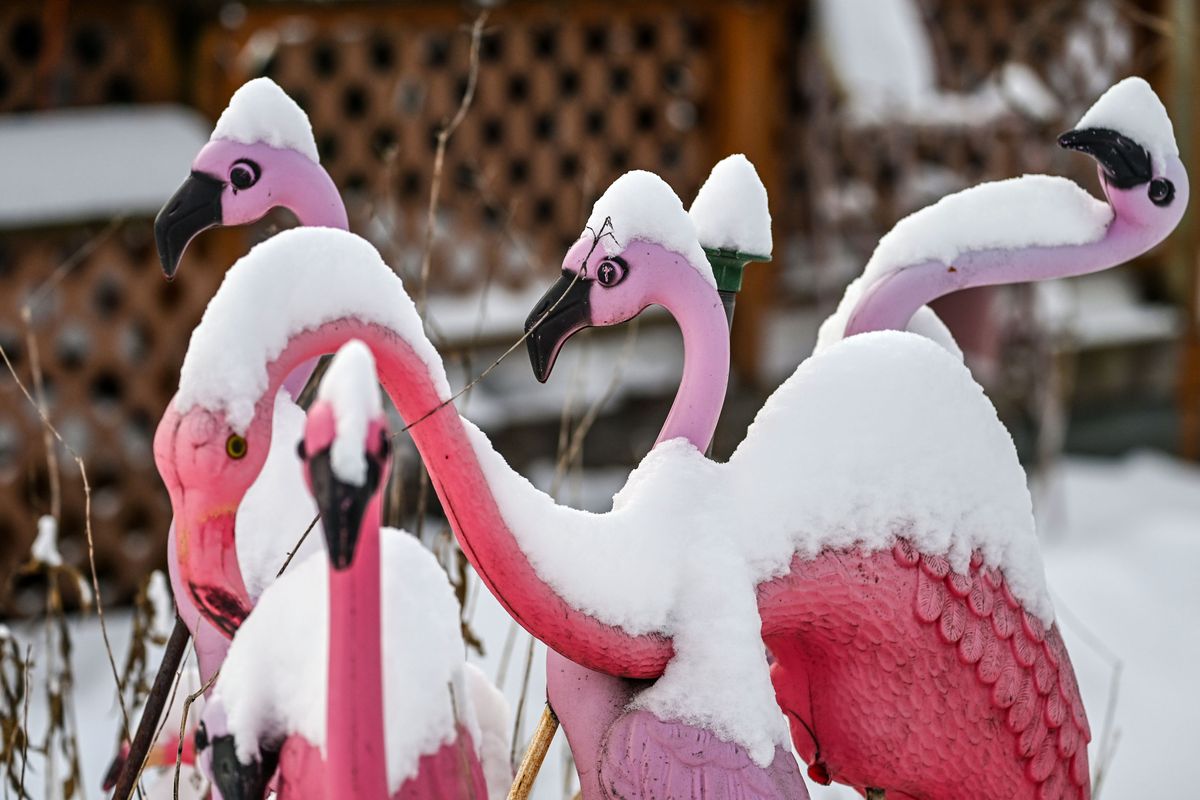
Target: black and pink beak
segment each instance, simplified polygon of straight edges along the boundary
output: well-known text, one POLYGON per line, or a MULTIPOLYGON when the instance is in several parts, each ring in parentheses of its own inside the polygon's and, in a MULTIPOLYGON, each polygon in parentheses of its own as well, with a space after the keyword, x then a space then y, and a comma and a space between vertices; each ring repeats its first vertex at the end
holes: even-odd
POLYGON ((174 277, 183 254, 190 241, 202 231, 220 225, 222 221, 222 210, 221 199, 226 184, 219 179, 200 171, 193 171, 157 214, 155 221, 155 238, 162 268, 166 277, 170 280, 174 277))
POLYGON ((330 447, 311 455, 305 456, 313 495, 319 510, 330 563, 335 570, 349 569, 353 561, 366 511, 374 496, 378 492, 391 447, 385 435, 380 453, 366 452, 367 474, 362 486, 339 479, 332 466, 330 447))
POLYGON ((1061 147, 1086 153, 1099 163, 1109 184, 1117 189, 1129 189, 1150 182, 1153 178, 1151 156, 1145 147, 1123 134, 1107 128, 1079 128, 1059 135, 1058 142, 1061 147))
POLYGON ((592 325, 589 297, 592 281, 570 271, 565 271, 556 283, 544 294, 526 320, 525 327, 527 348, 532 367, 539 382, 545 383, 550 375, 559 352, 566 341, 577 332, 592 325))

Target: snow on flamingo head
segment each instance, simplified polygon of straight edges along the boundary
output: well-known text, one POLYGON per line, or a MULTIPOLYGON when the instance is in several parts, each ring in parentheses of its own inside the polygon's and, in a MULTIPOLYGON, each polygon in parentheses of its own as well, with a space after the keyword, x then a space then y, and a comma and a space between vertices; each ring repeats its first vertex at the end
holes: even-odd
POLYGON ((390 448, 387 423, 383 411, 374 359, 369 348, 360 340, 351 340, 338 351, 321 382, 316 401, 309 411, 302 451, 309 486, 320 510, 330 562, 334 569, 347 569, 353 560, 363 518, 372 502, 378 502, 380 489, 385 483, 390 461, 390 448))
POLYGON ((671 306, 683 293, 720 302, 712 269, 700 244, 695 223, 672 188, 656 174, 636 169, 617 178, 597 201, 581 236, 563 257, 561 278, 546 292, 526 320, 527 346, 537 378, 546 381, 561 347, 570 336, 587 327, 615 325, 632 318, 652 304, 671 306))
POLYGON ((175 518, 181 572, 202 611, 229 635, 248 611, 248 596, 234 548, 235 515, 249 488, 260 475, 271 447, 275 399, 284 378, 297 364, 328 351, 337 340, 337 329, 353 325, 411 349, 425 368, 410 378, 428 384, 431 404, 447 400, 450 392, 440 358, 424 334, 420 319, 401 282, 368 242, 348 232, 321 228, 297 228, 283 232, 256 246, 230 269, 193 334, 181 371, 179 389, 160 423, 153 443, 156 463, 170 494, 175 518), (263 313, 263 304, 270 304, 273 313, 263 313))
POLYGON ((1130 77, 1119 82, 1107 90, 1084 115, 1075 128, 1059 136, 1059 145, 1086 153, 1096 160, 1103 189, 1117 216, 1143 226, 1162 226, 1171 231, 1182 217, 1188 201, 1189 189, 1187 174, 1180 159, 1172 123, 1163 104, 1147 82, 1139 77, 1130 77))
POLYGON ((253 79, 239 88, 218 120, 210 139, 193 161, 190 175, 161 209, 154 226, 161 263, 168 278, 172 278, 190 240, 209 227, 247 224, 258 220, 275 207, 289 208, 303 224, 347 228, 346 213, 333 181, 321 166, 309 118, 298 104, 268 77, 253 79))

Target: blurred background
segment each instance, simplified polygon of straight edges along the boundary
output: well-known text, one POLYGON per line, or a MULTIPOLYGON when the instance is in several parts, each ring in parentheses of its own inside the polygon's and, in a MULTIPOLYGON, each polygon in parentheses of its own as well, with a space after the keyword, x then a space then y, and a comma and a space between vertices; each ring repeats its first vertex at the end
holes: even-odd
MULTIPOLYGON (((146 576, 163 565, 170 508, 149 451, 156 423, 174 391, 188 337, 227 267, 253 244, 295 221, 281 211, 249 229, 204 232, 190 248, 174 283, 162 279, 153 242, 152 217, 182 179, 233 90, 252 77, 271 76, 309 112, 322 159, 347 201, 352 229, 372 240, 412 290, 429 240, 428 331, 462 387, 518 339, 523 319, 552 280, 599 194, 624 170, 647 169, 663 175, 688 205, 716 160, 737 151, 753 160, 770 193, 775 260, 750 266, 733 329, 734 376, 714 451, 719 459, 732 451, 765 398, 811 351, 818 327, 884 235, 898 219, 958 189, 1031 171, 1065 175, 1098 193, 1092 160, 1059 149, 1054 142, 1109 85, 1130 73, 1146 77, 1169 106, 1185 162, 1195 164, 1196 3, 1191 0, 850 0, 711 2, 275 2, 7 0, 0 9, 0 345, 72 450, 54 444, 11 374, 0 379, 0 610, 16 620, 46 611, 48 574, 69 610, 91 591, 29 561, 39 516, 57 518, 63 565, 86 568, 85 495, 74 453, 87 465, 97 586, 113 608, 145 599, 146 576), (448 141, 436 205, 430 206, 438 134, 461 106, 465 113, 448 141), (472 70, 472 26, 486 12, 472 70)), ((963 293, 939 305, 1014 437, 1033 481, 1052 585, 1082 625, 1108 655, 1076 656, 1095 731, 1113 731, 1114 674, 1129 673, 1143 645, 1095 631, 1139 627, 1160 603, 1165 616, 1200 607, 1188 569, 1200 566, 1200 454, 1200 349, 1195 225, 1188 218, 1166 243, 1133 264, 1081 280, 963 293), (1134 601, 1135 587, 1175 587, 1179 594, 1134 601)), ((520 347, 459 401, 515 467, 568 503, 602 509, 652 444, 678 384, 683 359, 678 331, 665 314, 648 313, 636 327, 587 332, 569 346, 547 386, 537 384, 520 347)), ((409 450, 390 513, 411 519, 422 491, 418 461, 409 450)), ((1166 633, 1167 669, 1200 653, 1196 635, 1166 633)), ((527 645, 498 619, 500 638, 485 659, 516 650, 512 674, 519 677, 527 645)), ((1197 743, 1194 731, 1171 738, 1182 752, 1197 743)), ((1174 672, 1142 677, 1166 692, 1174 672)), ((1157 727, 1156 717, 1128 717, 1124 725, 1157 727)), ((441 530, 434 499, 424 519, 441 530)))

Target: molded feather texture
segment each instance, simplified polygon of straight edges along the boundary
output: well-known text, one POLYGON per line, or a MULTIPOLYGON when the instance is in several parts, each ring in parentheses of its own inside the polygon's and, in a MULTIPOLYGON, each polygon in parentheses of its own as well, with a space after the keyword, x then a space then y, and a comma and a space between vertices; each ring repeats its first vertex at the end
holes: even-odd
POLYGON ((898 545, 893 550, 895 564, 917 570, 917 585, 913 601, 913 613, 921 622, 937 626, 939 638, 949 646, 956 642, 963 664, 978 663, 977 674, 981 685, 990 686, 991 700, 1009 730, 1018 736, 1016 757, 1026 761, 1025 773, 1038 790, 1038 798, 1087 798, 1090 793, 1086 747, 1091 735, 1071 664, 1056 625, 1046 628, 1041 621, 1027 612, 1013 595, 1002 575, 979 569, 983 559, 973 558, 969 576, 946 572, 941 556, 919 556, 919 569, 909 554, 914 548, 898 545), (999 590, 999 599, 991 600, 993 582, 999 590))
POLYGON ((600 758, 600 778, 602 786, 614 798, 640 798, 644 800, 666 800, 688 797, 724 800, 806 800, 809 796, 795 761, 785 749, 777 748, 774 761, 765 769, 756 765, 743 748, 717 738, 713 733, 677 722, 666 722, 643 710, 627 712, 607 731, 600 758))

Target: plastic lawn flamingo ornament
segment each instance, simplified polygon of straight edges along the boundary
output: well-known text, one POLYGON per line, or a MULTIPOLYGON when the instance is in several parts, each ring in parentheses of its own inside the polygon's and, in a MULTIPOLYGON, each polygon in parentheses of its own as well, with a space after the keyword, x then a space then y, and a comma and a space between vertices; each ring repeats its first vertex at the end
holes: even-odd
MULTIPOLYGON (((596 297, 607 305, 596 309, 596 319, 615 321, 636 306, 633 316, 650 304, 662 304, 684 330, 685 358, 684 378, 672 410, 655 443, 683 437, 702 452, 708 449, 724 397, 729 367, 729 345, 724 322, 731 323, 736 291, 740 289, 742 269, 749 260, 768 260, 772 247, 765 189, 746 157, 736 154, 718 163, 689 212, 710 262, 720 267, 721 276, 707 274, 658 249, 652 258, 641 257, 642 268, 631 273, 623 256, 595 266, 595 276, 608 289, 623 283, 622 289, 596 297), (701 418, 694 425, 682 422, 693 412, 701 418)), ((644 685, 590 670, 551 650, 547 654, 547 699, 562 723, 573 753, 584 799, 610 797, 605 778, 630 744, 627 706, 644 685)), ((545 350, 537 324, 562 295, 565 316, 587 311, 586 324, 592 324, 592 302, 577 267, 587 261, 582 249, 592 247, 585 236, 564 259, 563 277, 547 292, 526 322, 528 351, 540 381, 547 379, 558 349, 545 350)), ((693 746, 716 760, 723 744, 698 731, 693 735, 707 747, 693 746)), ((650 175, 632 173, 617 182, 643 181, 655 186, 667 206, 673 198, 650 175)), ((646 786, 624 786, 631 796, 650 796, 653 792, 646 786)), ((580 318, 558 316, 563 331, 574 328, 580 318)), ((606 225, 594 215, 588 224, 606 225)), ((802 786, 793 786, 792 793, 803 791, 802 786)))
MULTIPOLYGON (((161 209, 155 221, 155 237, 165 276, 173 278, 189 243, 199 233, 214 226, 248 224, 261 218, 276 206, 289 209, 302 225, 349 228, 345 208, 334 182, 321 166, 307 114, 268 77, 244 83, 232 96, 209 141, 193 161, 191 174, 161 209)), ((269 519, 274 523, 265 530, 278 532, 278 542, 262 541, 254 556, 264 574, 255 580, 255 594, 272 579, 312 517, 291 525, 278 517, 279 509, 307 512, 308 501, 294 502, 302 493, 293 445, 286 440, 272 457, 272 481, 265 481, 248 505, 253 519, 269 519), (274 491, 265 487, 274 482, 274 491)), ((168 533, 168 568, 180 618, 195 642, 203 684, 207 684, 223 660, 228 640, 206 624, 179 583, 174 526, 168 533)), ((317 364, 315 360, 298 366, 283 384, 291 398, 297 399, 317 364)), ((131 762, 121 773, 116 795, 120 799, 131 795, 137 766, 131 762)), ((281 409, 290 419, 277 419, 298 437, 297 410, 281 409)), ((140 726, 154 726, 161 711, 149 705, 140 726)), ((306 545, 300 556, 315 548, 315 536, 306 545)), ((164 662, 159 670, 173 671, 178 665, 164 662)))
MULTIPOLYGON (((956 653, 962 667, 977 674, 981 690, 991 688, 991 710, 982 705, 980 720, 1000 718, 1017 739, 1013 763, 1027 767, 1014 783, 991 783, 995 796, 1061 796, 1087 792, 1086 719, 1067 663, 1056 686, 1049 671, 1064 664, 1064 652, 1056 629, 1029 623, 1030 615, 998 574, 979 570, 982 557, 976 552, 969 571, 954 573, 943 556, 918 552, 907 541, 898 542, 893 565, 877 557, 861 558, 860 573, 905 585, 895 598, 900 608, 909 589, 915 592, 914 619, 937 628, 940 648, 956 653), (904 573, 919 566, 917 580, 904 573)), ((1121 83, 1100 100, 1076 130, 1062 137, 1062 143, 1096 155, 1112 210, 1053 184, 1049 189, 1077 204, 1067 212, 1101 221, 1092 239, 1068 246, 1054 239, 1077 231, 1024 234, 1054 242, 1055 261, 1046 260, 1046 245, 973 255, 968 241, 955 265, 966 263, 972 281, 1005 282, 1101 269, 1128 258, 1162 240, 1178 222, 1187 193, 1187 178, 1175 154, 1169 121, 1147 85, 1136 80, 1121 83), (1133 116, 1146 144, 1118 131, 1133 116), (1008 269, 984 275, 977 266, 1010 265, 1008 269), (1034 267, 1019 267, 1026 252, 1034 254, 1034 267)), ((950 796, 961 790, 932 768, 924 778, 891 776, 880 751, 874 752, 876 778, 864 780, 869 745, 871 721, 858 708, 858 727, 837 700, 844 697, 845 680, 863 680, 865 675, 850 675, 831 685, 821 657, 834 658, 836 650, 810 639, 768 636, 767 641, 779 661, 773 672, 781 703, 792 722, 795 743, 817 779, 837 779, 862 788, 882 786, 892 792, 950 796)), ((591 264, 592 279, 578 265, 581 280, 573 281, 573 301, 550 317, 541 337, 535 329, 529 349, 540 378, 569 333, 593 321, 590 309, 612 286, 601 279, 604 267, 591 264)), ((880 327, 903 328, 924 302, 937 296, 929 285, 948 291, 967 284, 931 281, 928 274, 956 272, 923 264, 913 274, 889 273, 893 286, 923 286, 919 293, 882 289, 883 284, 869 284, 867 310, 888 322, 880 327)), ((845 553, 834 553, 837 569, 820 557, 794 571, 835 580, 846 569, 845 553)), ((597 324, 611 324, 640 312, 639 303, 626 300, 624 313, 596 315, 597 324)), ((635 268, 615 244, 605 255, 618 257, 623 274, 635 268)), ((1001 749, 1000 756, 982 772, 1010 773, 1001 749)), ((1015 183, 1020 198, 1028 188, 1044 189, 1040 178, 1015 183)), ((898 664, 891 653, 872 668, 894 673, 898 664)), ((880 643, 860 634, 845 641, 876 648, 880 643)), ((928 756, 903 746, 915 764, 928 756)), ((932 228, 947 221, 930 215, 925 222, 932 228)), ((905 716, 913 709, 904 702, 897 706, 905 716)), ((690 276, 684 268, 676 270, 685 283, 690 276)), ((879 707, 886 715, 886 692, 879 707)), ((564 267, 582 263, 569 258, 564 267)), ((1036 204, 1027 213, 1040 213, 1036 204)))
MULTIPOLYGON (((390 444, 370 350, 353 340, 340 349, 322 382, 317 401, 310 410, 302 447, 306 475, 323 517, 328 557, 317 553, 269 588, 234 640, 201 735, 203 749, 210 751, 216 783, 227 800, 262 797, 278 764, 276 792, 280 798, 436 798, 489 796, 478 746, 483 737, 476 716, 476 685, 466 674, 456 601, 441 566, 410 534, 380 527, 381 495, 390 463, 390 444)), ((509 779, 490 789, 492 796, 503 796, 509 779)))

